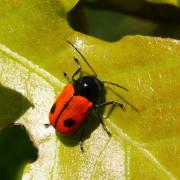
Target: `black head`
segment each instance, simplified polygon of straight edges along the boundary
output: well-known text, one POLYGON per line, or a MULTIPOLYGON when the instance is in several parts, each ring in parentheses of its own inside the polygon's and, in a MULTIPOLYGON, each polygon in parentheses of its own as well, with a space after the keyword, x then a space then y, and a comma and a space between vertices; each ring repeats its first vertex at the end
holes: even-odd
POLYGON ((83 76, 85 77, 81 77, 77 79, 74 83, 75 93, 74 95, 79 95, 85 97, 89 100, 95 104, 99 101, 100 97, 103 96, 103 95, 105 91, 104 85, 103 84, 97 77, 93 76, 83 76))

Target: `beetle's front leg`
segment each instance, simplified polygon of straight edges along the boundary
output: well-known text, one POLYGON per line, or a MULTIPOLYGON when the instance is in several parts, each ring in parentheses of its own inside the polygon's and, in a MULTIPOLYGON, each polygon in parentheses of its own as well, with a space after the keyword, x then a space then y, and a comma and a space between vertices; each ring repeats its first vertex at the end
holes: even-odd
POLYGON ((74 60, 78 67, 78 68, 74 73, 72 76, 72 80, 75 81, 74 77, 81 71, 81 66, 79 61, 78 58, 74 57, 74 60))
POLYGON ((63 74, 67 81, 70 82, 72 81, 68 74, 65 72, 63 72, 63 74))

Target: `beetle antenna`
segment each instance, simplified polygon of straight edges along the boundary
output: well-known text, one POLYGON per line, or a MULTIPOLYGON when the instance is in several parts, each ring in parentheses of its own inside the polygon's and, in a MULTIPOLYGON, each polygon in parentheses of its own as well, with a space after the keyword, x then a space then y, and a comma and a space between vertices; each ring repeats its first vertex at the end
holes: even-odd
POLYGON ((97 76, 97 75, 93 68, 92 68, 86 59, 83 55, 78 49, 78 48, 74 46, 71 42, 67 40, 67 44, 68 42, 79 54, 83 59, 85 62, 93 72, 95 76, 96 78, 97 76))
POLYGON ((128 91, 128 89, 126 89, 126 88, 115 83, 110 82, 106 81, 102 81, 102 83, 107 83, 118 87, 125 90, 126 91, 128 91))

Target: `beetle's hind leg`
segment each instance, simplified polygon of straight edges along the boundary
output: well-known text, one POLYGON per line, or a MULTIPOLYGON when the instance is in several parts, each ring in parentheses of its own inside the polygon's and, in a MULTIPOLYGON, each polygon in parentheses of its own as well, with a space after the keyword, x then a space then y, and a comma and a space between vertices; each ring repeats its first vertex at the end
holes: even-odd
MULTIPOLYGON (((84 152, 84 146, 83 145, 85 132, 85 127, 83 126, 80 136, 80 139, 79 144, 81 152, 84 152)), ((86 121, 85 120, 85 122, 86 122, 86 121)))
POLYGON ((100 113, 99 112, 97 108, 100 107, 108 105, 118 106, 119 107, 123 110, 125 110, 125 105, 122 104, 116 101, 111 100, 113 101, 102 102, 104 103, 94 105, 95 109, 96 112, 100 121, 100 122, 102 125, 104 129, 110 137, 111 135, 111 134, 107 128, 106 127, 100 113))
POLYGON ((104 102, 100 104, 96 104, 95 106, 96 108, 108 105, 118 106, 119 107, 123 110, 125 110, 125 105, 120 103, 116 101, 111 100, 111 101, 104 102))
POLYGON ((80 147, 81 152, 84 152, 83 139, 80 139, 79 145, 80 147))
POLYGON ((74 77, 81 71, 81 66, 79 61, 78 58, 74 57, 74 60, 78 67, 78 68, 74 73, 72 76, 72 80, 75 81, 74 77))
POLYGON ((109 131, 104 123, 103 119, 102 119, 101 115, 97 109, 95 109, 95 111, 99 119, 101 124, 102 124, 103 128, 106 132, 108 135, 108 136, 112 136, 111 135, 110 131, 109 131))

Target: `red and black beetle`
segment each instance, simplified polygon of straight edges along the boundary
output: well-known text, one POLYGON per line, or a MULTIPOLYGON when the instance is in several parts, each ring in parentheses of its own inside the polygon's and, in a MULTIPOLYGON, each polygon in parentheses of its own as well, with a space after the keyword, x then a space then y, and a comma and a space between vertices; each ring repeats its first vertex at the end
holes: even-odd
MULTIPOLYGON (((127 89, 117 84, 101 80, 97 78, 97 75, 94 70, 90 65, 85 58, 77 48, 69 41, 67 41, 79 54, 93 72, 94 75, 87 76, 83 76, 75 80, 75 76, 81 71, 81 67, 78 59, 74 57, 75 63, 77 64, 78 68, 74 73, 71 78, 64 71, 64 77, 68 80, 69 84, 66 85, 61 93, 54 103, 49 113, 49 119, 50 123, 60 134, 67 135, 72 135, 82 126, 90 112, 93 110, 96 112, 103 127, 109 136, 111 135, 107 128, 106 128, 102 118, 97 108, 108 105, 115 105, 119 107, 124 110, 125 106, 119 102, 113 101, 101 102, 99 105, 98 101, 101 97, 105 89, 104 83, 108 83, 114 85, 127 91, 127 89)), ((83 152, 83 146, 82 142, 84 137, 81 137, 80 142, 80 147, 83 152)))

